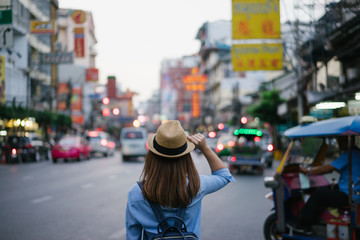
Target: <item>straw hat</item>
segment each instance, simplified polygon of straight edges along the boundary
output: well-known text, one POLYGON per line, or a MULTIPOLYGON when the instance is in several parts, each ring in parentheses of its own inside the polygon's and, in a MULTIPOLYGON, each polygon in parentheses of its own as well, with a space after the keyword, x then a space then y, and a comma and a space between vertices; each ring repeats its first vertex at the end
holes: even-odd
POLYGON ((179 121, 175 120, 169 120, 161 125, 157 130, 156 134, 149 135, 147 143, 150 151, 160 156, 171 158, 179 157, 184 155, 192 151, 196 147, 193 143, 188 140, 186 134, 179 121))

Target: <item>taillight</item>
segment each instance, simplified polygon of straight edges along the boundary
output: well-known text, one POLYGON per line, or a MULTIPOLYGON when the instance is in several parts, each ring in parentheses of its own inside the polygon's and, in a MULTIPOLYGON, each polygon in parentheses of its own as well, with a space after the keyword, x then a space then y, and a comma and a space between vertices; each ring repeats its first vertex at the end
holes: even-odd
POLYGON ((274 150, 274 146, 271 144, 270 144, 267 146, 267 150, 270 152, 274 150))
POLYGON ((32 144, 28 143, 25 145, 25 148, 33 148, 32 144))
POLYGON ((101 142, 102 147, 103 146, 107 146, 107 140, 106 139, 102 139, 101 142))
POLYGON ((16 155, 17 154, 17 150, 14 148, 11 150, 11 154, 16 155))
POLYGON ((107 146, 110 148, 115 148, 115 143, 110 141, 108 143, 107 141, 107 146))
POLYGON ((230 147, 234 147, 235 145, 235 141, 232 141, 232 140, 228 142, 228 144, 230 147))
POLYGON ((148 143, 146 141, 146 149, 149 150, 148 143))
POLYGON ((234 156, 232 156, 231 159, 232 162, 235 162, 236 161, 236 157, 234 156))
POLYGON ((220 152, 220 151, 224 150, 224 145, 222 144, 218 144, 216 148, 216 152, 220 152))

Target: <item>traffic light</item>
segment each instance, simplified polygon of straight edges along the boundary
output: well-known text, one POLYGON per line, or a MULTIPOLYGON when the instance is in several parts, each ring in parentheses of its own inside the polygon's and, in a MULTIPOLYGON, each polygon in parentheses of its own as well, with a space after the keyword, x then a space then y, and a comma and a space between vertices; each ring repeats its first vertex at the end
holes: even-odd
POLYGON ((102 115, 105 116, 109 116, 110 114, 110 109, 108 108, 104 108, 102 111, 102 115))

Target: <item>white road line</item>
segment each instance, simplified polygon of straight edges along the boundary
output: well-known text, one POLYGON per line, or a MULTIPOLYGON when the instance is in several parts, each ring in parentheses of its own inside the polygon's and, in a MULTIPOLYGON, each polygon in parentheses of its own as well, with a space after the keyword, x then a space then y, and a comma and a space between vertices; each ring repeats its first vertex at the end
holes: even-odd
POLYGON ((111 239, 125 239, 126 231, 125 227, 124 229, 122 229, 119 231, 112 234, 107 238, 111 239))
POLYGON ((81 186, 84 190, 85 189, 92 188, 93 186, 93 184, 92 183, 88 183, 81 186))
POLYGON ((39 203, 51 200, 53 197, 49 196, 44 196, 44 197, 32 200, 32 203, 36 204, 39 203))

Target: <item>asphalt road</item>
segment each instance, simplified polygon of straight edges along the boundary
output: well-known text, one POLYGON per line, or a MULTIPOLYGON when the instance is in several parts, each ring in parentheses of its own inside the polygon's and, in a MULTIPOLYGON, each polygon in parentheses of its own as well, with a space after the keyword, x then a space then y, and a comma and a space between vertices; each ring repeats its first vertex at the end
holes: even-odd
MULTIPOLYGON (((114 156, 104 158, 100 157, 82 162, 60 162, 56 164, 47 161, 35 163, 6 165, 0 165, 0 240, 98 240, 125 239, 125 214, 127 193, 139 178, 143 165, 143 158, 133 162, 122 162, 120 153, 116 152, 114 156)), ((202 231, 201 238, 209 240, 224 239, 233 240, 263 239, 262 229, 263 223, 272 208, 272 203, 263 197, 270 190, 264 188, 263 181, 264 176, 271 175, 274 169, 267 169, 263 176, 255 175, 235 175, 236 183, 231 183, 223 189, 204 198, 202 212, 202 231)), ((194 153, 193 158, 201 174, 209 174, 210 170, 203 156, 194 153)))

